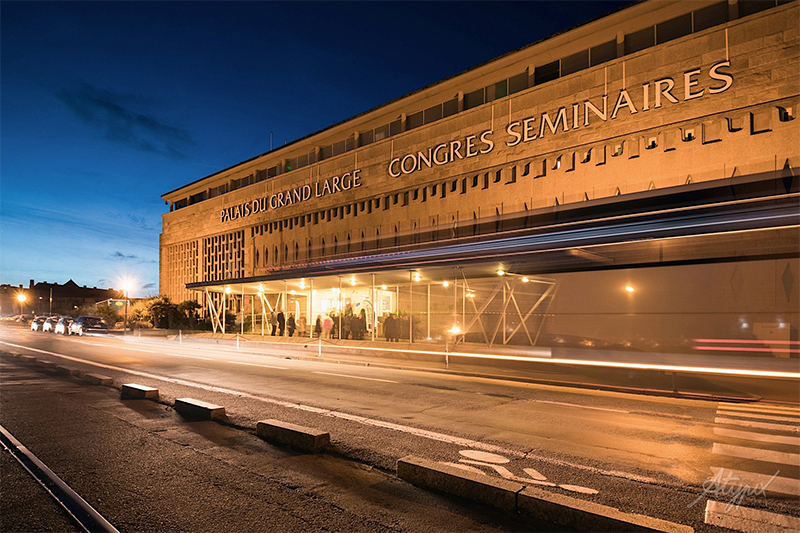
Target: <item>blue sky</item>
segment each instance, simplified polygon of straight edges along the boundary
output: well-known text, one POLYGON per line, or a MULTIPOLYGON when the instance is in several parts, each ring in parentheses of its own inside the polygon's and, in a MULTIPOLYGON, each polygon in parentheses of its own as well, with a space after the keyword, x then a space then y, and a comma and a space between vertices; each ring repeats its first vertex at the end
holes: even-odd
POLYGON ((158 293, 158 239, 164 207, 161 194, 269 150, 271 131, 275 146, 304 136, 414 90, 619 7, 627 2, 213 2, 3 2, 0 6, 0 283, 25 284, 30 280, 119 288, 122 276, 136 279, 135 297, 158 293))

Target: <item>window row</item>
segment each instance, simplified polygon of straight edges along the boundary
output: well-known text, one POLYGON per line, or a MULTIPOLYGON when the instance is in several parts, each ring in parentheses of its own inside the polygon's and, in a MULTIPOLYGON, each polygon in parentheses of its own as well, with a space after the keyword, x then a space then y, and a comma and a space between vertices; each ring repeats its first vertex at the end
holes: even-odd
MULTIPOLYGON (((172 209, 178 209, 280 174, 298 169, 456 114, 529 88, 543 84, 617 58, 619 53, 616 41, 612 40, 554 61, 535 66, 532 74, 527 71, 465 94, 461 100, 457 97, 398 119, 370 130, 352 134, 344 139, 318 149, 312 149, 306 154, 286 160, 281 164, 220 186, 174 203, 172 209)), ((622 53, 626 55, 728 22, 729 18, 728 1, 723 1, 629 34, 625 35, 622 53)), ((738 18, 743 17, 790 2, 792 0, 739 0, 738 5, 738 18)))

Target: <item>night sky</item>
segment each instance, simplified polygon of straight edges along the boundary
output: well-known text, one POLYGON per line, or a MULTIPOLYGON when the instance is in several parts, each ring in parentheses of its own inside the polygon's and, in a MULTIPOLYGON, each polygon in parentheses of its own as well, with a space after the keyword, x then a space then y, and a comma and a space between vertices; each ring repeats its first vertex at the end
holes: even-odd
POLYGON ((0 283, 27 284, 29 280, 118 288, 122 277, 136 279, 133 297, 158 294, 158 240, 162 215, 168 209, 159 197, 164 193, 269 150, 271 131, 274 147, 307 135, 434 82, 618 8, 630 2, 130 2, 3 2, 0 8, 0 283))

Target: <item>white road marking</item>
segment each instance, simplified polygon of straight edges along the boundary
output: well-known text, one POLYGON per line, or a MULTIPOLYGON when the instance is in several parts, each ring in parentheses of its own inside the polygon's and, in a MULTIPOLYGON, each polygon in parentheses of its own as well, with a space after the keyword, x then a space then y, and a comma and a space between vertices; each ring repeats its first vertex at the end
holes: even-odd
POLYGON ((546 480, 547 478, 539 472, 536 470, 532 468, 523 468, 523 471, 527 474, 532 478, 538 480, 546 480))
POLYGON ((597 494, 598 492, 597 490, 585 487, 565 484, 558 485, 560 488, 571 491, 586 494, 597 494))
POLYGON ((258 367, 274 369, 278 369, 285 370, 285 367, 269 365, 253 363, 235 361, 231 360, 226 360, 227 363, 258 367))
POLYGON ((565 406, 573 407, 577 408, 595 410, 621 413, 625 414, 630 413, 630 411, 607 408, 595 407, 563 402, 548 401, 542 400, 532 400, 533 402, 565 406))
POLYGON ((361 376, 357 376, 342 374, 326 372, 318 371, 314 371, 313 374, 319 374, 357 379, 373 381, 381 382, 392 383, 398 384, 400 382, 396 381, 383 379, 362 377, 361 376))
POLYGON ((169 356, 188 358, 206 360, 211 361, 215 360, 213 358, 198 356, 194 356, 181 354, 169 353, 164 354, 167 355, 171 355, 169 356))
POLYGON ((484 463, 479 461, 475 461, 467 459, 461 459, 460 461, 464 463, 475 465, 485 466, 493 469, 504 478, 521 483, 552 487, 558 486, 556 484, 551 482, 525 478, 519 477, 515 475, 505 467, 496 464, 484 463))
POLYGON ((439 462, 445 465, 450 466, 475 473, 481 474, 483 475, 487 475, 486 472, 474 467, 462 464, 449 462, 439 462))
POLYGON ((709 500, 706 505, 705 514, 705 523, 721 527, 749 533, 787 533, 800 531, 800 518, 725 503, 709 500))
POLYGON ((503 464, 509 463, 510 459, 500 455, 490 453, 477 450, 462 450, 458 453, 470 459, 481 461, 488 463, 503 464))
POLYGON ((800 411, 797 407, 765 405, 761 404, 748 405, 732 404, 725 403, 717 405, 720 410, 737 411, 764 412, 778 414, 784 414, 800 416, 800 411))
POLYGON ((725 455, 729 456, 766 462, 796 466, 800 463, 800 454, 781 452, 770 450, 717 443, 715 442, 712 449, 713 454, 725 455))
POLYGON ((763 474, 744 471, 725 469, 717 467, 710 467, 715 477, 725 475, 730 477, 727 488, 733 490, 733 482, 737 482, 742 486, 754 490, 762 488, 767 492, 772 492, 800 496, 800 480, 796 479, 763 474))
POLYGON ((797 426, 785 424, 778 424, 746 420, 742 420, 718 417, 714 421, 715 424, 724 424, 755 428, 791 432, 800 432, 800 426, 797 426))
POLYGON ((729 411, 718 410, 716 415, 723 416, 729 416, 741 418, 750 418, 762 420, 766 420, 784 422, 800 423, 800 417, 792 417, 768 415, 761 413, 752 413, 729 411))
POLYGON ((715 427, 713 431, 716 435, 760 442, 764 442, 780 444, 784 444, 796 446, 800 446, 800 437, 795 437, 769 434, 735 430, 715 427))
POLYGON ((142 349, 120 346, 98 345, 101 346, 117 349, 121 349, 140 352, 149 353, 159 353, 161 352, 150 350, 146 350, 142 349))

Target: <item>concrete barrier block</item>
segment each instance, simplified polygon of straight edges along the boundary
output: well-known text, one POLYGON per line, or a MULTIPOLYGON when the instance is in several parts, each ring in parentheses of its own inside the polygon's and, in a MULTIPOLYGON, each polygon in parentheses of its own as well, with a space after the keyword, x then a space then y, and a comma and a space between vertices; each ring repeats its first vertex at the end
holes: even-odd
POLYGON ((397 476, 415 485, 454 495, 484 504, 501 510, 512 511, 516 509, 516 495, 524 488, 522 484, 469 471, 420 458, 409 456, 398 460, 397 467, 397 476))
POLYGON ((57 366, 58 365, 54 362, 40 359, 41 360, 37 360, 37 366, 45 370, 54 371, 56 370, 57 366))
POLYGON ((618 509, 529 486, 518 494, 518 511, 528 514, 541 521, 566 527, 577 531, 594 532, 650 532, 691 533, 695 530, 692 527, 637 514, 624 513, 618 509))
POLYGON ((88 373, 83 376, 84 380, 92 384, 106 386, 111 386, 113 383, 113 379, 110 377, 102 375, 92 373, 88 373))
POLYGON ((151 387, 135 384, 122 384, 121 397, 124 399, 151 399, 153 400, 158 399, 159 395, 158 389, 151 387))
POLYGON ((37 360, 38 359, 34 356, 30 355, 19 355, 19 360, 24 363, 32 364, 36 364, 37 360))
POLYGON ((309 452, 316 452, 330 444, 330 437, 329 433, 281 421, 271 419, 257 422, 256 430, 257 436, 269 442, 280 445, 287 446, 309 452))
POLYGON ((81 373, 81 371, 75 368, 62 365, 57 365, 55 368, 58 373, 66 375, 75 376, 79 376, 81 373))
POLYGON ((181 398, 175 400, 175 410, 187 418, 191 418, 209 420, 215 418, 220 418, 225 416, 225 407, 198 400, 190 398, 181 398))

